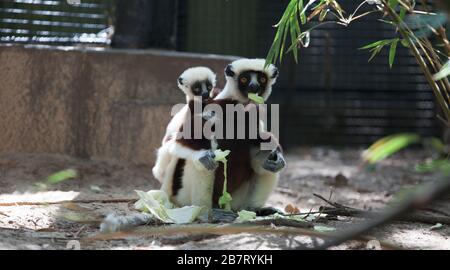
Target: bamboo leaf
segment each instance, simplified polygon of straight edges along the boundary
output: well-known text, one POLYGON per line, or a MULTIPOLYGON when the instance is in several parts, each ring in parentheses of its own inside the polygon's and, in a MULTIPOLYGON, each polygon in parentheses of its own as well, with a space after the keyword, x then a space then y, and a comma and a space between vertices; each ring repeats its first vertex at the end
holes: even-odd
POLYGON ((395 9, 398 5, 399 4, 398 0, 389 0, 388 3, 389 7, 390 7, 395 10, 395 9))
POLYGON ((321 11, 319 17, 319 21, 321 22, 325 19, 327 14, 328 14, 328 9, 325 9, 321 11))
POLYGON ((392 68, 395 58, 397 45, 398 43, 398 38, 397 40, 393 41, 390 46, 389 57, 389 64, 390 68, 392 68))
POLYGON ((376 142, 363 153, 363 159, 370 164, 376 163, 394 154, 408 146, 412 144, 420 142, 420 136, 416 134, 405 133, 403 134, 399 134, 393 135, 383 138, 376 142))
POLYGON ((307 21, 306 15, 305 13, 303 0, 299 0, 298 3, 298 12, 299 10, 301 24, 305 24, 307 21))
POLYGON ((407 10, 402 6, 400 10, 400 12, 399 16, 402 21, 404 20, 406 13, 407 10))
POLYGON ((372 51, 372 53, 368 61, 369 62, 380 52, 383 46, 381 46, 374 48, 372 51))
MULTIPOLYGON (((290 31, 291 41, 291 45, 289 49, 292 47, 292 43, 293 44, 297 45, 297 38, 299 34, 300 33, 298 33, 300 29, 299 28, 298 23, 295 18, 292 17, 291 20, 290 31)), ((298 61, 298 52, 297 50, 293 50, 293 54, 295 62, 297 63, 298 61)))
POLYGON ((47 184, 56 184, 69 179, 75 178, 77 177, 77 173, 75 170, 71 169, 67 169, 67 170, 60 171, 49 176, 48 176, 47 180, 47 184))
POLYGON ((437 81, 445 78, 450 75, 450 60, 448 60, 442 67, 440 71, 433 76, 433 79, 437 81))

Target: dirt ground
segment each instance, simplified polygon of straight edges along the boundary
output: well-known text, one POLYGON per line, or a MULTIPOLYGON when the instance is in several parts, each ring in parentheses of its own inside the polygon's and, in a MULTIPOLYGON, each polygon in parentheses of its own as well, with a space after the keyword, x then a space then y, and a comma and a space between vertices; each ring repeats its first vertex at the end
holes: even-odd
MULTIPOLYGON (((332 200, 348 206, 369 210, 383 208, 399 190, 434 179, 432 174, 417 174, 414 170, 414 165, 428 157, 428 153, 417 150, 404 151, 387 160, 370 170, 361 166, 361 149, 336 149, 317 147, 291 150, 287 156, 288 167, 282 172, 278 186, 266 204, 282 209, 290 202, 305 212, 325 204, 312 194, 320 194, 327 198, 332 192, 332 200)), ((60 155, 30 154, 0 154, 0 203, 13 202, 52 202, 64 200, 105 199, 119 199, 136 198, 134 190, 143 190, 158 189, 159 183, 151 177, 150 167, 136 167, 112 161, 82 160, 60 155), (75 169, 78 173, 78 177, 49 187, 46 191, 39 190, 34 183, 41 182, 52 173, 69 168, 75 169)), ((79 240, 99 233, 97 221, 109 213, 128 213, 134 210, 131 203, 66 203, 58 204, 0 206, 0 249, 65 249, 72 244, 71 240, 79 240)), ((124 240, 95 241, 81 244, 81 249, 282 249, 311 245, 313 240, 305 236, 246 234, 217 236, 211 235, 181 235, 149 237, 136 237, 124 240)), ((437 230, 431 230, 431 224, 404 222, 396 222, 373 231, 371 237, 392 243, 401 248, 416 249, 450 249, 450 228, 446 225, 437 230)), ((433 211, 450 217, 450 198, 429 207, 433 211)), ((330 222, 324 225, 331 227, 343 228, 361 220, 342 216, 338 221, 330 222)), ((339 249, 366 249, 366 243, 352 241, 334 248, 339 249)))

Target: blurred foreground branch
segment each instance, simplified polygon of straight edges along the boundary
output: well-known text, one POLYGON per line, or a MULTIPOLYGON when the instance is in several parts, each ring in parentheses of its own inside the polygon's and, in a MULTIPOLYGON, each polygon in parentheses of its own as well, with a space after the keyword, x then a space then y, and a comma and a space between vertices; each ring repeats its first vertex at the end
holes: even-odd
POLYGON ((406 198, 395 205, 386 207, 386 210, 378 214, 374 214, 372 219, 366 221, 356 225, 352 226, 348 229, 337 232, 331 239, 327 240, 321 245, 316 249, 324 249, 341 244, 349 240, 355 239, 371 231, 375 228, 386 224, 394 220, 404 218, 409 213, 414 210, 422 208, 434 201, 450 193, 450 177, 446 176, 433 182, 424 184, 420 186, 406 198))

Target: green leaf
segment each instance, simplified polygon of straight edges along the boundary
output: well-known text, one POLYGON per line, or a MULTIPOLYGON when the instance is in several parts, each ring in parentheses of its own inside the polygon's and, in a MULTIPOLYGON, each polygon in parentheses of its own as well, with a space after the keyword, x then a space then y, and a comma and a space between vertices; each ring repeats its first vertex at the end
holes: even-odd
POLYGON ((243 222, 253 220, 257 217, 255 216, 257 216, 255 212, 252 211, 242 210, 238 212, 238 216, 237 221, 239 222, 243 222))
POLYGON ((436 223, 436 224, 430 227, 429 230, 438 230, 443 228, 444 226, 440 223, 436 223))
POLYGON ((77 174, 78 173, 74 170, 72 169, 68 169, 66 170, 60 171, 49 176, 48 176, 47 180, 47 184, 56 184, 69 179, 76 178, 77 174))
POLYGON ((388 3, 389 7, 390 7, 395 10, 396 7, 398 6, 399 2, 398 0, 389 0, 388 3))
POLYGON ((319 21, 321 22, 325 19, 327 14, 328 14, 328 9, 325 9, 321 11, 319 17, 319 21))
POLYGON ((401 134, 397 134, 386 137, 379 140, 374 143, 368 149, 364 151, 363 155, 363 159, 370 164, 376 163, 394 154, 408 146, 412 144, 420 142, 420 136, 416 134, 406 133, 401 134))
POLYGON ((336 230, 336 229, 332 227, 322 226, 316 225, 315 227, 314 225, 314 230, 321 232, 331 232, 336 230))
POLYGON ((369 59, 368 60, 369 63, 381 50, 383 46, 379 46, 381 47, 377 47, 371 50, 372 52, 372 53, 369 59))
POLYGON ((404 20, 406 13, 407 9, 402 6, 400 10, 400 12, 399 16, 402 22, 404 20))
POLYGON ((231 194, 225 191, 219 199, 219 201, 218 203, 221 208, 227 211, 231 211, 231 206, 230 204, 232 200, 232 198, 231 194))
POLYGON ((101 187, 95 185, 91 185, 90 188, 90 190, 96 193, 100 193, 104 191, 100 188, 101 187))
POLYGON ((222 195, 219 199, 218 203, 220 208, 227 210, 227 211, 231 211, 231 206, 232 196, 227 191, 227 159, 226 157, 230 154, 230 150, 227 150, 223 151, 219 149, 218 149, 214 151, 215 155, 215 160, 223 163, 224 173, 224 179, 222 195))
POLYGON ((444 153, 445 153, 446 146, 442 141, 441 139, 434 137, 430 137, 432 138, 428 138, 427 141, 432 148, 436 151, 443 154, 444 153))
POLYGON ((253 101, 257 104, 263 104, 264 102, 264 98, 258 95, 259 94, 252 93, 248 93, 248 98, 253 101))
POLYGON ((406 48, 409 48, 410 47, 408 41, 405 39, 403 39, 400 41, 402 45, 406 48))
POLYGON ((433 79, 437 81, 437 80, 441 80, 441 79, 445 78, 450 75, 450 60, 448 60, 442 67, 440 71, 438 73, 434 74, 433 79))
POLYGON ((304 24, 306 24, 307 20, 306 14, 305 13, 303 0, 299 0, 298 3, 298 10, 300 14, 300 18, 302 26, 304 24))
POLYGON ((391 43, 394 40, 392 39, 384 39, 386 40, 382 40, 376 41, 374 42, 364 46, 359 49, 369 49, 377 47, 384 46, 391 43))
POLYGON ((196 206, 185 206, 181 208, 175 208, 164 191, 158 190, 151 190, 147 192, 136 190, 136 192, 140 198, 135 204, 135 208, 140 211, 151 214, 153 218, 157 219, 165 223, 169 223, 182 224, 191 223, 199 217, 204 207, 196 206))
POLYGON ((227 150, 223 151, 219 149, 218 149, 214 151, 215 157, 215 161, 220 162, 227 162, 227 156, 229 155, 230 151, 231 150, 227 150))
POLYGON ((435 159, 437 160, 432 160, 419 164, 415 166, 415 171, 419 173, 424 173, 437 172, 439 171, 448 174, 449 171, 450 173, 450 161, 445 159, 435 159))
MULTIPOLYGON (((290 27, 291 45, 289 49, 286 51, 288 52, 290 51, 293 45, 295 45, 296 48, 297 46, 297 38, 300 34, 300 28, 297 21, 296 17, 291 17, 290 27)), ((298 61, 298 50, 294 49, 293 52, 294 59, 297 64, 298 61)))
POLYGON ((298 12, 297 8, 298 0, 291 0, 283 14, 282 19, 281 17, 280 21, 274 26, 278 28, 275 37, 268 54, 266 60, 265 66, 267 66, 271 63, 275 63, 278 59, 282 61, 285 45, 285 41, 290 28, 289 19, 293 16, 298 12))
POLYGON ((389 64, 390 68, 392 68, 395 58, 397 45, 398 43, 398 39, 396 40, 395 41, 391 43, 390 47, 389 56, 389 64))

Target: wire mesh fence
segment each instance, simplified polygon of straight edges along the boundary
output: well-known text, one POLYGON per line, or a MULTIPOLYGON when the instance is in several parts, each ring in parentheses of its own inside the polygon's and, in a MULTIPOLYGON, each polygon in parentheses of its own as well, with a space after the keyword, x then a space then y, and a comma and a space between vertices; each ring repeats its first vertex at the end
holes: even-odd
MULTIPOLYGON (((416 132, 425 136, 439 135, 440 129, 436 117, 434 98, 412 55, 404 48, 399 47, 393 68, 389 68, 386 50, 368 64, 369 53, 358 48, 377 40, 391 38, 396 34, 390 25, 379 22, 375 17, 368 16, 346 28, 335 24, 324 25, 311 33, 310 47, 301 49, 298 64, 294 63, 289 55, 285 57, 281 69, 281 76, 271 99, 275 103, 282 103, 281 133, 285 144, 368 144, 383 136, 399 132, 416 132)), ((180 51, 237 55, 248 57, 265 57, 275 33, 273 25, 277 23, 288 1, 254 0, 243 1, 235 0, 185 0, 169 6, 176 15, 176 27, 163 24, 168 28, 152 32, 150 38, 154 40, 161 39, 161 31, 172 33, 176 40, 176 49, 180 51)), ((81 0, 80 4, 74 5, 62 0, 1 0, 0 5, 0 42, 71 44, 109 44, 111 39, 114 5, 114 0, 81 0)), ((353 10, 359 1, 341 0, 344 9, 353 10)), ((148 15, 167 18, 167 12, 153 13, 148 15)), ((163 42, 152 42, 152 44, 166 44, 163 42)))

